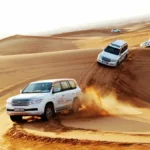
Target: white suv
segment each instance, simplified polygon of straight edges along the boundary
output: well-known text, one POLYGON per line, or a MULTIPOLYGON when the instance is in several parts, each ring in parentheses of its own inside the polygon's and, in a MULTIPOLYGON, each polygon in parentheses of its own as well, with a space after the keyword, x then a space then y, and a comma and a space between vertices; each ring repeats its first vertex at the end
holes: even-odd
POLYGON ((146 48, 146 47, 150 47, 150 38, 149 40, 144 42, 140 44, 140 46, 146 48))
POLYGON ((116 33, 120 33, 120 30, 118 29, 112 29, 111 32, 116 33))
POLYGON ((40 116, 44 120, 50 120, 53 115, 53 114, 66 109, 70 109, 74 111, 75 112, 77 112, 81 106, 80 102, 79 97, 81 93, 81 90, 77 83, 74 79, 55 79, 51 80, 45 80, 33 82, 27 85, 20 93, 21 94, 12 97, 7 100, 6 108, 8 115, 10 115, 11 120, 15 122, 21 121, 23 116, 40 116))
POLYGON ((98 56, 97 58, 97 62, 105 65, 112 66, 117 66, 126 58, 127 58, 129 51, 127 42, 126 42, 122 40, 117 40, 111 43, 104 49, 103 50, 98 56))

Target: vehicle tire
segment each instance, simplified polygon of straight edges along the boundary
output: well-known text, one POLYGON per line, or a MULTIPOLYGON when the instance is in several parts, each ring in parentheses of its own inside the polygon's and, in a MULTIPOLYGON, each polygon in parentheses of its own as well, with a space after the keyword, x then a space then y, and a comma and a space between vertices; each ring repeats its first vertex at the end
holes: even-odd
POLYGON ((80 100, 77 98, 76 97, 73 101, 72 108, 73 113, 77 113, 79 110, 81 106, 80 100))
POLYGON ((49 121, 52 117, 54 114, 54 108, 52 104, 48 104, 45 106, 45 110, 44 113, 41 117, 43 121, 49 121))
POLYGON ((120 64, 119 60, 116 65, 117 68, 120 64))
POLYGON ((125 59, 127 59, 128 55, 129 54, 126 54, 125 59))
POLYGON ((22 116, 10 116, 10 119, 14 122, 21 122, 22 120, 22 116))

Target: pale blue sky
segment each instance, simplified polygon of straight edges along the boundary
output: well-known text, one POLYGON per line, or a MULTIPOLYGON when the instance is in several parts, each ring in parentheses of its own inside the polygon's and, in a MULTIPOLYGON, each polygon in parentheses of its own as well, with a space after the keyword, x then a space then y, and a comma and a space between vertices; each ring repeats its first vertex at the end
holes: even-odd
POLYGON ((40 32, 45 32, 47 31, 52 32, 55 30, 60 30, 73 28, 82 26, 90 24, 103 22, 106 20, 110 20, 121 19, 134 16, 138 16, 148 14, 150 14, 150 0, 92 0, 0 0, 0 37, 5 36, 13 34, 26 34, 40 32))

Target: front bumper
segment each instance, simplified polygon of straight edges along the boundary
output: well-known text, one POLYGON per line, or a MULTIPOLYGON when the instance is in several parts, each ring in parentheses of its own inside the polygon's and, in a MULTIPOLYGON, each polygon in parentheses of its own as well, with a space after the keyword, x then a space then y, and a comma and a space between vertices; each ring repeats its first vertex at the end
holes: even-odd
POLYGON ((101 59, 97 59, 97 62, 108 66, 117 66, 117 62, 110 62, 104 61, 101 59))
POLYGON ((6 110, 8 115, 12 116, 15 115, 30 116, 42 115, 44 113, 44 109, 42 109, 42 107, 38 104, 34 104, 36 105, 24 106, 16 106, 6 105, 6 110))

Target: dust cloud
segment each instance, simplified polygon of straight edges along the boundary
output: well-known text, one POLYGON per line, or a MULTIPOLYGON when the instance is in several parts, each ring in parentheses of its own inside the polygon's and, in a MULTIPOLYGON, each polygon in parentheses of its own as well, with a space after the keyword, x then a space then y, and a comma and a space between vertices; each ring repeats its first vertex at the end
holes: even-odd
POLYGON ((90 88, 86 88, 82 96, 81 97, 81 101, 84 108, 89 109, 89 111, 93 111, 100 115, 132 115, 141 114, 142 112, 137 108, 128 102, 124 102, 118 99, 115 93, 116 92, 112 92, 106 96, 102 96, 102 95, 99 90, 93 87, 88 87, 90 88))

